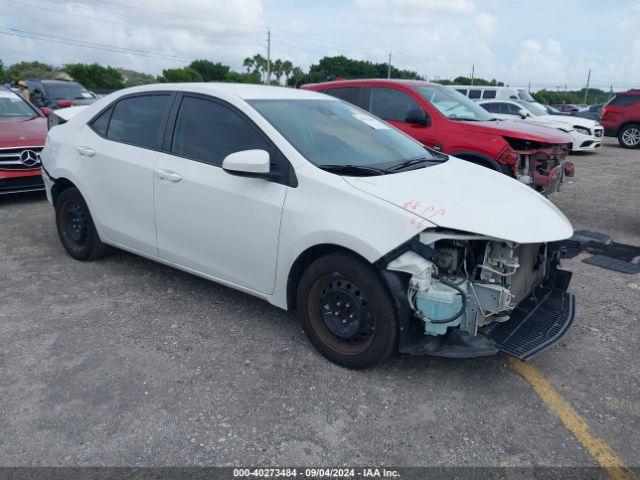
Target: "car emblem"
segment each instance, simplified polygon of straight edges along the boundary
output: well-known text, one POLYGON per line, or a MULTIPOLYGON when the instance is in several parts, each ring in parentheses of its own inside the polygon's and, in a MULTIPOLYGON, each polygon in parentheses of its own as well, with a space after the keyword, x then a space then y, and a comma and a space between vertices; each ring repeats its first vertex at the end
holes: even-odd
POLYGON ((20 160, 23 165, 27 167, 34 167, 40 163, 40 159, 37 153, 31 150, 23 150, 20 155, 20 160))

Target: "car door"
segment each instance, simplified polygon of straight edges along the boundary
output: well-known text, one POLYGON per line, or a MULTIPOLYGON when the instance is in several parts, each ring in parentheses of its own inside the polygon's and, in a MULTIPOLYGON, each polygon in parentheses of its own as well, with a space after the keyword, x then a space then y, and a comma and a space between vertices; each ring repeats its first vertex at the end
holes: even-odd
POLYGON ((153 171, 162 142, 163 134, 173 95, 173 93, 148 93, 121 98, 98 115, 80 130, 76 147, 79 167, 76 176, 83 181, 79 186, 90 207, 94 221, 103 240, 110 242, 146 255, 157 256, 153 195, 153 171))
POLYGON ((258 127, 246 116, 233 106, 216 98, 185 93, 177 99, 164 142, 164 152, 159 155, 155 170, 155 207, 158 249, 160 258, 198 273, 263 293, 273 293, 280 221, 290 173, 289 163, 258 127), (258 148, 270 152, 271 170, 265 177, 255 178, 233 174, 220 168, 224 159, 230 153, 258 148))
POLYGON ((406 122, 408 112, 415 109, 422 110, 429 118, 429 112, 407 93, 401 90, 388 87, 371 87, 369 90, 368 106, 367 110, 371 113, 381 118, 425 145, 440 151, 441 147, 436 140, 434 130, 431 125, 423 125, 406 122))

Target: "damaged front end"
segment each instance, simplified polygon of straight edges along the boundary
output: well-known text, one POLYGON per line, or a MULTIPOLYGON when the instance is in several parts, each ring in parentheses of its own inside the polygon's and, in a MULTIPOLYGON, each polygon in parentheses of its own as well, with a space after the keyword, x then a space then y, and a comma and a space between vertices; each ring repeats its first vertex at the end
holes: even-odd
POLYGON ((510 145, 502 155, 502 160, 510 166, 516 179, 534 188, 538 191, 546 195, 553 193, 559 190, 564 177, 573 177, 575 169, 573 162, 567 160, 569 145, 559 144, 548 144, 511 138, 505 138, 510 145))
POLYGON ((400 352, 462 358, 489 355, 502 351, 522 359, 529 358, 555 344, 567 330, 574 318, 574 296, 566 291, 572 273, 558 269, 561 248, 553 243, 520 244, 478 235, 437 229, 425 231, 385 256, 378 262, 394 296, 400 316, 400 352))

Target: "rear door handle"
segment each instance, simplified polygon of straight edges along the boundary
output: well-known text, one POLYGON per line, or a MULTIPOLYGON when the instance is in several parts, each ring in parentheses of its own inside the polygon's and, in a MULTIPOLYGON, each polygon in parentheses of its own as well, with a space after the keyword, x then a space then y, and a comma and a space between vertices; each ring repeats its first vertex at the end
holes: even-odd
POLYGON ((87 156, 91 157, 95 156, 96 151, 89 147, 83 146, 78 146, 77 149, 78 153, 83 156, 87 156))
POLYGON ((156 170, 156 175, 158 179, 162 180, 166 180, 171 182, 176 183, 182 180, 182 176, 178 173, 170 170, 161 169, 157 169, 159 170, 156 170))

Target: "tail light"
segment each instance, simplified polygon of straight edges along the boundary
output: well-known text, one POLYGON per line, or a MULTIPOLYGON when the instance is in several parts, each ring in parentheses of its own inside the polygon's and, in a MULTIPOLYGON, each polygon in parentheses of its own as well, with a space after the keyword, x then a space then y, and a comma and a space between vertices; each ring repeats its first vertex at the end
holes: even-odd
POLYGON ((74 105, 74 102, 72 101, 58 101, 57 104, 60 108, 70 107, 74 105))

